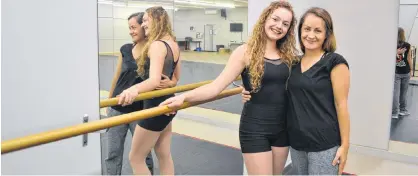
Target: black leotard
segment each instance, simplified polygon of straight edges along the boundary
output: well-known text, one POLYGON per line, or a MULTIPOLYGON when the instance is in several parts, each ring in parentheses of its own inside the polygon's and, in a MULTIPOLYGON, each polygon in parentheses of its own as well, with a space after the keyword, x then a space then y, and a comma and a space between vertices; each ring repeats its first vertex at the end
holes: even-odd
MULTIPOLYGON (((160 131, 164 130, 167 125, 171 122, 175 115, 165 116, 167 115, 160 115, 158 116, 138 121, 138 125, 148 130, 155 131, 160 131)), ((167 54, 165 58, 163 70, 162 74, 166 75, 167 76, 168 76, 171 80, 174 73, 174 71, 178 61, 174 61, 174 55, 170 46, 164 41, 159 40, 164 43, 167 49, 167 54)), ((156 107, 161 103, 167 99, 174 96, 174 94, 170 94, 165 96, 153 98, 152 99, 144 100, 144 109, 146 109, 156 107)), ((143 80, 145 80, 149 78, 150 63, 150 59, 148 57, 144 66, 145 73, 143 77, 142 76, 143 80)))
MULTIPOLYGON (((273 60, 265 58, 265 70, 261 82, 261 87, 257 93, 251 93, 251 101, 245 102, 240 121, 239 134, 242 153, 253 153, 270 151, 272 146, 279 147, 285 147, 289 145, 286 127, 286 116, 288 100, 286 89, 286 85, 289 75, 289 67, 279 59, 277 60, 273 60)), ((250 79, 247 67, 241 74, 243 83, 246 90, 251 90, 250 79)))

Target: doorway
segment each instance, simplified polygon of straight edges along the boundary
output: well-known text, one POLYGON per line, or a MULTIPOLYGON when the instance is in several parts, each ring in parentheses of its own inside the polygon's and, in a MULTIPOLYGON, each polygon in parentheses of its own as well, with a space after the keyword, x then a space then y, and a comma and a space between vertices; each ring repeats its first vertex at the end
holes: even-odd
POLYGON ((204 51, 214 51, 213 48, 213 36, 214 34, 213 30, 214 26, 213 24, 205 24, 204 29, 204 51))

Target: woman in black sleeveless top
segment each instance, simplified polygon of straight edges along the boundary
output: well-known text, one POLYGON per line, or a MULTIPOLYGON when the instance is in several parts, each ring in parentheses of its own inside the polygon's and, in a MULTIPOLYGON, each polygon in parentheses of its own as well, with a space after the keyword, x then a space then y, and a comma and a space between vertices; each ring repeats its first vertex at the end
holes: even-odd
MULTIPOLYGON (((162 7, 152 7, 147 9, 143 18, 143 22, 142 26, 145 30, 145 34, 148 40, 143 49, 137 61, 139 75, 143 81, 122 92, 119 99, 119 103, 123 106, 130 105, 139 93, 151 91, 159 88, 159 85, 164 77, 164 75, 170 79, 175 75, 179 79, 179 47, 175 41, 172 32, 168 14, 162 7)), ((174 175, 174 166, 171 155, 171 122, 174 115, 162 115, 139 121, 133 137, 131 149, 129 156, 131 165, 135 175, 150 174, 144 162, 146 157, 153 147, 159 160, 160 175, 174 175)), ((168 98, 175 95, 168 95, 166 96, 144 100, 144 108, 146 109, 155 107, 168 98)))
POLYGON ((251 90, 255 99, 245 104, 241 116, 239 132, 240 144, 248 174, 276 175, 281 174, 287 157, 288 149, 288 145, 287 134, 285 129, 286 109, 287 99, 285 89, 287 79, 289 75, 290 65, 295 58, 295 41, 293 31, 296 22, 292 6, 287 1, 274 1, 264 10, 255 26, 248 44, 244 44, 233 51, 223 72, 211 83, 165 101, 160 105, 168 105, 169 108, 177 108, 184 102, 193 102, 211 99, 217 95, 231 83, 241 74, 245 87, 251 90))

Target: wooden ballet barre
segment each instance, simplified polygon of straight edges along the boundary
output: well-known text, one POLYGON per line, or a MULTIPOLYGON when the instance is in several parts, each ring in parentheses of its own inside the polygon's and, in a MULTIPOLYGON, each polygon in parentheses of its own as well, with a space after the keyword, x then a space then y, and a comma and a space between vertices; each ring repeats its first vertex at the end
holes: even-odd
MULTIPOLYGON (((138 101, 143 100, 159 97, 172 94, 186 91, 191 90, 212 82, 214 80, 210 80, 206 81, 195 83, 185 85, 177 86, 172 88, 168 88, 159 90, 152 91, 139 94, 134 100, 134 101, 138 101)), ((118 98, 108 98, 110 99, 105 99, 100 101, 100 108, 101 108, 118 105, 118 98)), ((241 80, 241 77, 239 77, 234 81, 241 80)))
POLYGON ((171 109, 166 106, 157 107, 143 110, 121 115, 99 120, 67 127, 35 134, 9 140, 2 141, 1 147, 1 151, 2 155, 8 153, 36 146, 61 140, 80 135, 89 133, 116 126, 133 122, 138 120, 150 118, 171 112, 175 110, 184 109, 193 106, 209 102, 227 97, 241 93, 242 89, 240 86, 236 88, 228 89, 223 91, 217 96, 209 100, 200 102, 192 103, 185 102, 180 108, 176 109, 171 109))

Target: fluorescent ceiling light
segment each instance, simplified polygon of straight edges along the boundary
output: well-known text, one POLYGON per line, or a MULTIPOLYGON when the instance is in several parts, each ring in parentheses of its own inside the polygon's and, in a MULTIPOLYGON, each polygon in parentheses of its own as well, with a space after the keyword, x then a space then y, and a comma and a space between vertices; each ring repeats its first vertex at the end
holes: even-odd
POLYGON ((235 5, 234 4, 218 3, 214 3, 202 1, 198 1, 184 0, 174 0, 175 3, 180 3, 189 4, 205 6, 217 7, 230 8, 235 8, 235 5))
MULTIPOLYGON (((128 4, 121 2, 115 2, 103 0, 99 0, 98 3, 101 4, 113 5, 114 7, 118 7, 135 8, 142 8, 144 9, 149 8, 155 6, 157 6, 157 4, 128 4)), ((165 9, 175 10, 179 10, 177 8, 173 8, 172 6, 161 6, 165 9)))
POLYGON ((248 1, 246 0, 234 0, 235 2, 248 3, 248 1))
MULTIPOLYGON (((204 1, 200 1, 182 0, 174 0, 175 3, 179 3, 178 6, 182 7, 180 6, 193 5, 188 7, 199 8, 204 8, 202 7, 197 7, 200 6, 218 7, 221 8, 235 8, 235 5, 233 4, 221 3, 216 3, 204 1)), ((101 4, 105 4, 112 5, 118 7, 126 7, 131 8, 129 7, 136 8, 148 8, 154 6, 160 5, 161 4, 144 3, 133 3, 129 2, 128 5, 126 3, 122 2, 118 2, 107 0, 98 0, 98 3, 101 4)), ((177 9, 170 6, 163 6, 163 8, 168 9, 177 9)))
POLYGON ((113 5, 113 2, 111 1, 102 0, 98 0, 99 5, 100 4, 104 4, 113 5))

